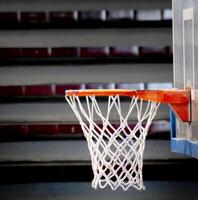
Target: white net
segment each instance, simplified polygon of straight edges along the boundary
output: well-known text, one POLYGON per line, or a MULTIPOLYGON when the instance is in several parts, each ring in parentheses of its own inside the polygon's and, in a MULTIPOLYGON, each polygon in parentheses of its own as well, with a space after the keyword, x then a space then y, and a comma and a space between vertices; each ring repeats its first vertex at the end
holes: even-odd
POLYGON ((91 156, 91 161, 94 177, 92 183, 92 187, 96 189, 98 187, 103 188, 109 185, 113 191, 119 187, 125 190, 132 186, 139 190, 145 189, 143 182, 142 172, 143 164, 143 156, 145 145, 145 140, 148 130, 157 110, 159 103, 148 101, 146 106, 144 106, 143 100, 140 100, 136 97, 131 97, 131 101, 127 110, 127 112, 123 113, 121 108, 120 97, 119 95, 108 97, 108 105, 105 111, 100 108, 95 96, 86 96, 86 103, 81 103, 79 96, 66 96, 67 101, 71 107, 79 121, 88 144, 88 148, 91 156), (114 126, 110 121, 110 115, 113 110, 117 111, 119 118, 119 126, 114 126), (128 124, 133 114, 136 115, 137 122, 133 127, 128 124), (100 126, 98 123, 99 118, 100 126), (97 122, 95 120, 97 117, 97 122))

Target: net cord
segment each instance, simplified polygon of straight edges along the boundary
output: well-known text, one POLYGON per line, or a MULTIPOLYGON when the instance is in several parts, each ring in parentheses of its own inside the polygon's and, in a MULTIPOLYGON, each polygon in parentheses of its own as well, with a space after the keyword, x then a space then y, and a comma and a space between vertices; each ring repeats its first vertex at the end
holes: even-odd
POLYGON ((108 105, 106 115, 102 113, 95 96, 86 96, 86 106, 83 106, 78 96, 72 95, 74 96, 66 96, 66 99, 79 121, 88 144, 88 148, 90 153, 92 168, 94 174, 94 178, 92 182, 92 187, 96 189, 98 187, 103 188, 109 185, 113 191, 119 187, 125 190, 132 186, 139 190, 144 189, 142 173, 143 161, 143 154, 145 146, 145 139, 149 128, 160 104, 149 100, 146 107, 143 111, 143 100, 139 99, 136 97, 131 97, 130 105, 126 115, 123 117, 120 99, 119 95, 108 97, 108 105), (110 121, 110 114, 113 108, 115 108, 119 117, 119 127, 115 128, 110 121), (136 110, 137 116, 137 122, 133 129, 128 125, 129 118, 133 112, 133 110, 136 110), (94 121, 94 116, 95 112, 102 122, 102 128, 94 121), (115 146, 116 150, 116 153, 112 152, 111 146, 115 146), (103 138, 108 138, 108 144, 103 138), (139 130, 139 136, 135 135, 139 130), (118 137, 121 142, 116 141, 118 137), (143 122, 147 122, 144 127, 143 122), (118 165, 118 169, 113 169, 118 165), (126 130, 131 131, 128 134, 126 130), (118 171, 122 168, 121 172, 118 171), (129 164, 130 168, 128 169, 129 164))

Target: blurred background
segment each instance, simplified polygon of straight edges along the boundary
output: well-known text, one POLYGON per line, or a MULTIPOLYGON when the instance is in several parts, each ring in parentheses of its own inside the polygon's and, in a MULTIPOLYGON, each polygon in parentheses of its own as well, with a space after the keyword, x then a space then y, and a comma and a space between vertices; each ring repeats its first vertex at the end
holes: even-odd
MULTIPOLYGON (((64 98, 65 89, 167 89, 173 87, 172 20, 171 0, 137 0, 86 0, 55 0, 8 0, 0 0, 0 7, 0 199, 32 199, 36 200, 43 199, 160 199, 197 199, 198 176, 197 172, 198 164, 197 160, 182 156, 171 152, 169 145, 170 133, 169 108, 165 105, 161 106, 149 130, 144 157, 144 165, 143 174, 147 191, 139 192, 132 188, 125 192, 120 190, 112 192, 110 188, 95 190, 91 188, 91 181, 93 177, 88 149, 79 124, 64 98)), ((114 119, 113 124, 119 123, 114 119)))

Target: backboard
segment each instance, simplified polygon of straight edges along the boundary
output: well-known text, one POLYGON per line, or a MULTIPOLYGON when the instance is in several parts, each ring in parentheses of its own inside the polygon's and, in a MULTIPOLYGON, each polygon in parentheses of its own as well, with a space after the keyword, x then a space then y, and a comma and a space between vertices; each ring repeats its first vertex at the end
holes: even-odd
POLYGON ((191 101, 189 106, 191 122, 181 122, 172 115, 171 118, 172 130, 171 147, 172 151, 192 156, 198 158, 198 91, 197 93, 198 87, 198 28, 198 0, 172 0, 173 16, 173 48, 174 82, 174 88, 184 89, 189 88, 191 91, 191 101))

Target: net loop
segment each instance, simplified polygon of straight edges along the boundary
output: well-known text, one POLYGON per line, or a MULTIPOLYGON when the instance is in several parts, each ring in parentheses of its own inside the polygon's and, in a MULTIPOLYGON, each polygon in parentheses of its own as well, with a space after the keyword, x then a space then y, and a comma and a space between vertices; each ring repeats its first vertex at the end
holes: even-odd
POLYGON ((143 156, 145 145, 145 140, 150 126, 160 104, 152 101, 148 101, 145 107, 145 103, 141 98, 140 100, 136 97, 130 97, 130 103, 126 113, 122 111, 120 95, 108 96, 107 108, 105 111, 101 109, 95 95, 86 96, 85 103, 82 103, 80 97, 74 95, 72 96, 66 96, 66 99, 78 119, 81 126, 88 145, 89 152, 90 152, 92 168, 94 176, 92 183, 92 188, 104 188, 109 185, 112 190, 115 190, 119 187, 126 191, 129 187, 133 187, 139 190, 145 189, 143 182, 142 167, 143 169, 143 156), (116 112, 119 118, 119 125, 116 126, 110 121, 112 112, 116 112), (130 125, 132 114, 137 119, 137 123, 132 127, 130 125))

